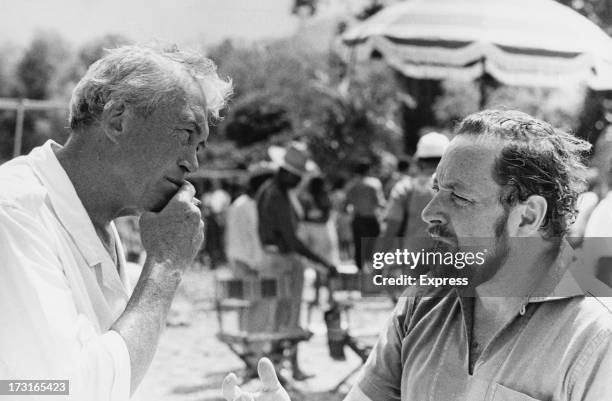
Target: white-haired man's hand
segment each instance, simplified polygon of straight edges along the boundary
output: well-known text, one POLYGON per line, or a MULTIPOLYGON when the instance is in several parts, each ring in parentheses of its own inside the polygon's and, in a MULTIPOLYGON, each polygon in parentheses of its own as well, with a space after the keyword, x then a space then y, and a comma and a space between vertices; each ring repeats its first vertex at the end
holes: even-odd
POLYGON ((281 385, 278 379, 272 362, 266 358, 261 358, 258 364, 258 372, 262 387, 260 391, 254 393, 244 392, 238 385, 238 380, 235 374, 231 373, 226 376, 222 384, 222 391, 224 398, 228 401, 290 401, 289 395, 281 385))

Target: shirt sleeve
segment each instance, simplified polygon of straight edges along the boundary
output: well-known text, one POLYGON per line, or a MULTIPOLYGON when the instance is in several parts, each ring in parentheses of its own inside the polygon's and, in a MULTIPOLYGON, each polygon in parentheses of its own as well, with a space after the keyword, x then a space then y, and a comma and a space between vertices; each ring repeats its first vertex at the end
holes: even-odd
POLYGON ((584 350, 582 355, 576 363, 574 368, 570 375, 570 396, 567 398, 572 401, 595 401, 612 399, 612 355, 612 332, 605 330, 598 334, 584 350))
POLYGON ((2 258, 0 265, 0 334, 0 379, 38 379, 69 380, 70 400, 120 401, 128 400, 130 395, 130 360, 127 347, 121 336, 113 331, 103 332, 97 325, 77 310, 73 293, 64 275, 58 251, 53 245, 55 240, 42 222, 20 206, 0 204, 0 254, 2 258))
POLYGON ((407 211, 406 207, 410 189, 406 183, 402 181, 395 184, 391 191, 383 217, 385 221, 392 220, 400 222, 404 220, 404 215, 407 211))
POLYGON ((414 303, 414 297, 401 297, 392 314, 385 328, 379 337, 362 370, 357 382, 360 389, 369 399, 379 401, 401 400, 401 388, 402 362, 401 357, 402 341, 405 336, 404 329, 408 313, 414 303))

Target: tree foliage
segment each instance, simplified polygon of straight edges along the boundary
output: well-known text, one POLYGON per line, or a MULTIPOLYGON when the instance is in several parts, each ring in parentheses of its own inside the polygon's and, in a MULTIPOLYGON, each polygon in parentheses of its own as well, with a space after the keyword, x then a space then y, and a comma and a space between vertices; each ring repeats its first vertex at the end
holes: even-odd
POLYGON ((260 148, 263 142, 268 144, 291 138, 300 138, 309 143, 314 159, 324 171, 333 174, 341 174, 353 160, 362 156, 373 156, 384 149, 399 150, 400 134, 394 120, 397 115, 397 92, 393 75, 386 65, 378 62, 356 68, 347 80, 347 66, 333 55, 298 46, 293 42, 282 40, 248 47, 227 41, 209 51, 209 56, 218 63, 221 74, 231 76, 235 85, 235 96, 226 119, 219 127, 223 137, 234 140, 239 147, 250 146, 260 148))
POLYGON ((265 92, 256 92, 244 96, 235 102, 227 118, 227 123, 224 128, 226 137, 235 142, 238 147, 245 147, 268 139, 274 135, 279 134, 291 129, 291 121, 288 111, 284 105, 278 101, 276 97, 273 93, 265 92))
POLYGON ((57 72, 61 70, 67 57, 68 50, 60 36, 49 32, 40 32, 34 38, 25 52, 17 67, 16 75, 19 83, 18 92, 19 96, 32 99, 46 99, 51 97, 55 90, 54 84, 54 80, 57 76, 57 72))

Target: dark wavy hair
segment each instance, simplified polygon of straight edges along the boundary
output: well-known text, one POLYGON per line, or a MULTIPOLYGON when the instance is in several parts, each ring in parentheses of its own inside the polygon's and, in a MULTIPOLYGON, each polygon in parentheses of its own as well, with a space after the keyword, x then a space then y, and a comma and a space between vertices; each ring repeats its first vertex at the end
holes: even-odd
POLYGON ((591 150, 591 144, 571 134, 554 129, 551 125, 522 112, 511 110, 486 110, 469 115, 460 122, 456 130, 456 135, 473 135, 501 139, 501 150, 494 166, 493 177, 502 188, 500 192, 500 201, 506 210, 511 206, 526 200, 530 195, 539 195, 545 198, 547 203, 547 211, 541 228, 544 232, 546 238, 559 237, 565 234, 575 218, 577 197, 585 188, 586 167, 583 160, 591 150))

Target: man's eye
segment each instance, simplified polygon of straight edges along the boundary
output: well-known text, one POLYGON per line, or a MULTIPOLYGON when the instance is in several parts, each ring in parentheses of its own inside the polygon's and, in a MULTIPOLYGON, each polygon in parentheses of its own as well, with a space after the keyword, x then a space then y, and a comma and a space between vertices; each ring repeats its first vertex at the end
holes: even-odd
POLYGON ((181 129, 175 131, 175 134, 177 138, 182 145, 184 145, 188 144, 191 136, 190 131, 190 130, 181 129))
POLYGON ((431 188, 432 190, 432 191, 436 193, 439 192, 439 188, 438 185, 434 184, 434 186, 433 184, 431 188))
POLYGON ((454 200, 459 203, 465 204, 470 202, 469 200, 458 195, 454 193, 451 194, 451 195, 454 200))

